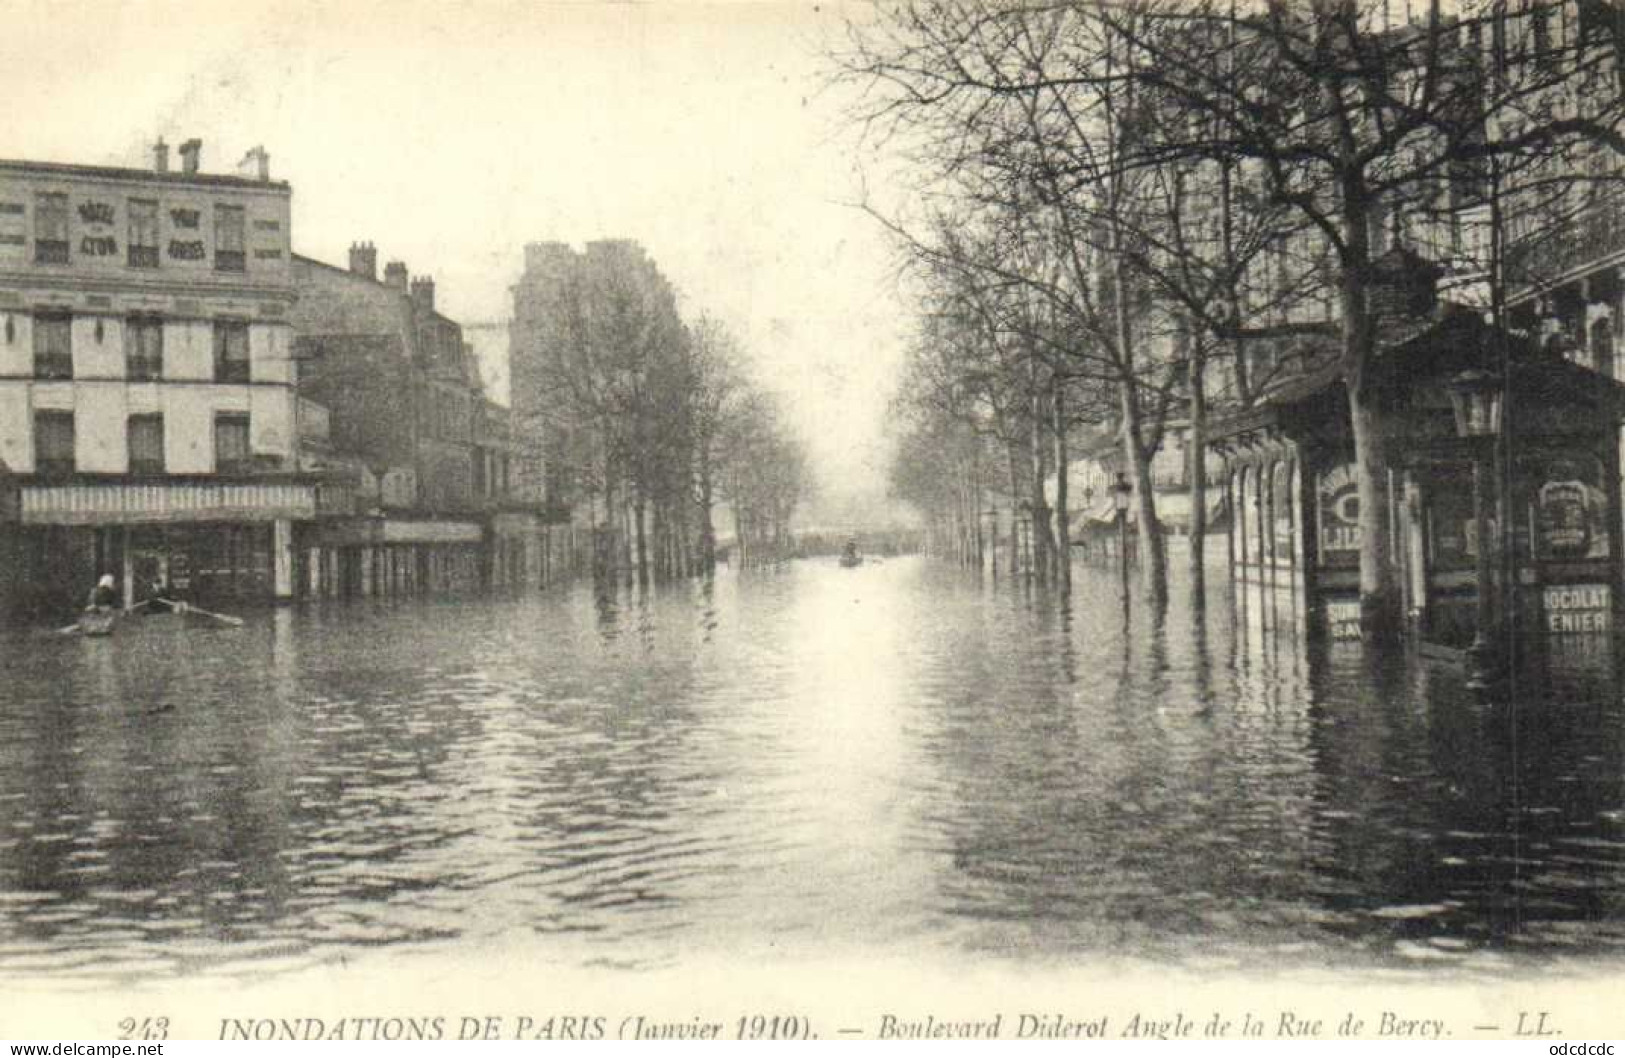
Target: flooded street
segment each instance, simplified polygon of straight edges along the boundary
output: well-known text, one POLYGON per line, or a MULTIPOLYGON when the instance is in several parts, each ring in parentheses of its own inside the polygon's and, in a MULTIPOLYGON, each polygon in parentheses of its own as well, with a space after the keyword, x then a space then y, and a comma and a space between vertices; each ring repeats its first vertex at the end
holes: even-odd
POLYGON ((253 613, 242 630, 129 625, 108 641, 10 629, 0 647, 0 976, 270 975, 333 962, 515 947, 564 967, 668 968, 704 951, 748 957, 909 951, 1050 964, 1130 962, 1244 969, 1285 965, 1490 970, 1606 954, 1625 946, 1625 717, 1604 643, 1570 651, 1519 710, 1475 704, 1452 671, 1421 666, 1373 674, 1350 649, 1316 650, 1236 616, 1219 577, 1203 634, 1181 600, 1158 628, 1137 605, 1125 626, 1112 569, 1080 566, 1071 610, 1021 586, 989 585, 918 558, 840 569, 832 559, 675 587, 611 608, 583 589, 515 599, 337 605, 253 613))

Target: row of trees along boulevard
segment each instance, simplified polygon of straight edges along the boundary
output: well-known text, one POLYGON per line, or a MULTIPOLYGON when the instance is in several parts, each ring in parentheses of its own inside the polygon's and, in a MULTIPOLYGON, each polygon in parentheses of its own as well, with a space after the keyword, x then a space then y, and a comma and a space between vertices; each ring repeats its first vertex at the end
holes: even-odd
MULTIPOLYGON (((1167 601, 1167 565, 1150 464, 1175 421, 1189 433, 1192 598, 1202 600, 1206 427, 1212 413, 1247 407, 1267 392, 1295 343, 1317 341, 1337 358, 1348 399, 1363 524, 1386 525, 1385 460, 1365 371, 1378 346, 1371 286, 1383 239, 1459 231, 1463 217, 1480 216, 1488 196, 1549 226, 1589 186, 1616 179, 1617 166, 1582 165, 1581 157, 1621 150, 1620 19, 1601 1, 1447 4, 1420 1, 1399 20, 1383 0, 1027 2, 1004 0, 905 0, 866 12, 829 51, 839 78, 862 87, 855 115, 866 135, 890 147, 917 181, 907 207, 867 206, 894 233, 922 311, 899 406, 894 487, 940 524, 964 556, 980 549, 980 510, 995 483, 1034 520, 1034 576, 1067 589, 1067 433, 1084 426, 1114 430, 1133 490, 1145 588, 1156 604, 1167 601), (1056 470, 1056 503, 1047 503, 1043 481, 1056 470)), ((1375 639, 1398 629, 1398 594, 1384 532, 1361 533, 1362 626, 1375 639)), ((1457 271, 1496 272, 1449 237, 1457 271)))
POLYGON ((613 241, 589 244, 586 254, 572 254, 543 281, 524 288, 526 326, 513 357, 535 368, 514 373, 514 401, 525 435, 539 440, 554 490, 566 504, 591 511, 594 579, 603 586, 636 581, 639 585, 714 572, 718 558, 717 509, 724 503, 733 511, 736 563, 764 562, 788 550, 791 519, 810 482, 802 447, 789 430, 775 398, 753 380, 743 347, 727 326, 708 314, 684 322, 673 286, 635 242, 613 241))

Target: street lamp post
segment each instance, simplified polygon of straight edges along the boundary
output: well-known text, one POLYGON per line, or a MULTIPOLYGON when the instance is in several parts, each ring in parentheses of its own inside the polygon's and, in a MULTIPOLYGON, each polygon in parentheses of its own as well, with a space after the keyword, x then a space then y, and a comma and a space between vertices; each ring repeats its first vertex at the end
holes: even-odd
MULTIPOLYGON (((1084 497, 1083 508, 1088 518, 1093 520, 1093 500, 1094 490, 1092 486, 1086 485, 1084 489, 1084 497)), ((1091 549, 1088 536, 1086 534, 1081 542, 1084 549, 1085 558, 1091 557, 1091 549)))
POLYGON ((1458 436, 1472 444, 1473 472, 1473 495, 1476 543, 1476 569, 1475 634, 1469 652, 1471 667, 1468 686, 1482 691, 1491 685, 1490 667, 1493 650, 1489 637, 1495 614, 1491 598, 1492 568, 1490 551, 1489 508, 1485 447, 1499 435, 1502 410, 1501 379, 1486 371, 1474 369, 1462 372, 1448 386, 1458 436))
POLYGON ((1122 597, 1127 600, 1129 592, 1127 541, 1127 528, 1126 519, 1133 490, 1123 472, 1119 471, 1116 476, 1113 492, 1117 523, 1122 597))

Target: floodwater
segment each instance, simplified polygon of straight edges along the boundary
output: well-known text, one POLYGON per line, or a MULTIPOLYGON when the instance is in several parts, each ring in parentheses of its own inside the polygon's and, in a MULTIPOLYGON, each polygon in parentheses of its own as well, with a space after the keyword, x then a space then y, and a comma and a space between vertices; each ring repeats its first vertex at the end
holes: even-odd
POLYGON ((1517 709, 1476 703, 1452 671, 1419 664, 1374 670, 1348 647, 1314 651, 1233 606, 1218 575, 1204 626, 1178 603, 1159 624, 1136 599, 1126 619, 1110 568, 1080 566, 1072 604, 912 557, 841 569, 831 559, 675 587, 607 606, 581 588, 522 598, 347 604, 251 614, 244 629, 131 624, 106 641, 14 628, 0 638, 0 976, 116 978, 283 974, 327 963, 524 947, 531 958, 569 967, 670 968, 692 955, 919 953, 1043 965, 1304 966, 1497 972, 1591 960, 1625 947, 1625 720, 1607 642, 1569 643, 1517 709))

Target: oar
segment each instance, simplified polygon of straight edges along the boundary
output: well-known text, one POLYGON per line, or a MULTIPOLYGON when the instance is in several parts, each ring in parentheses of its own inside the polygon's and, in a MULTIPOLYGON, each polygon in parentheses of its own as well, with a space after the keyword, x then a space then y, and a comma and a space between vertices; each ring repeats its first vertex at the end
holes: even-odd
POLYGON ((55 634, 70 634, 80 631, 80 626, 77 620, 74 623, 57 630, 55 634))
POLYGON ((226 624, 236 626, 241 626, 245 623, 241 618, 209 611, 188 603, 179 603, 178 605, 183 608, 180 612, 195 613, 218 620, 226 624))

